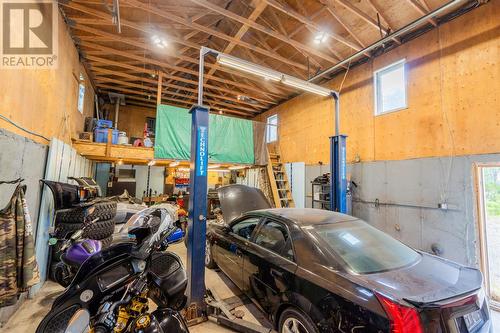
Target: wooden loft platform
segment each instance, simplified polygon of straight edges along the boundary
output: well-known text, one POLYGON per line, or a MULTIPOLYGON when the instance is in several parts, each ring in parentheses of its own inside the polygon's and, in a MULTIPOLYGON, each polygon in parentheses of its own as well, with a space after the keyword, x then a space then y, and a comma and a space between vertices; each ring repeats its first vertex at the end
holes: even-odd
MULTIPOLYGON (((152 148, 127 146, 128 145, 116 145, 105 143, 98 143, 73 139, 73 146, 78 153, 90 160, 102 162, 119 162, 125 164, 145 164, 154 159, 154 149, 152 148)), ((173 161, 169 160, 158 160, 155 165, 167 165, 173 161)))
MULTIPOLYGON (((147 165, 150 161, 155 160, 155 166, 169 166, 170 163, 176 160, 164 159, 154 159, 154 148, 139 147, 135 147, 127 145, 115 145, 108 143, 96 143, 83 140, 73 139, 73 148, 81 155, 90 160, 98 162, 103 162, 138 165, 147 165)), ((238 164, 226 163, 216 163, 222 170, 238 164)), ((179 161, 179 164, 175 167, 189 167, 189 161, 179 161)), ((213 163, 209 163, 210 165, 214 165, 213 163)))

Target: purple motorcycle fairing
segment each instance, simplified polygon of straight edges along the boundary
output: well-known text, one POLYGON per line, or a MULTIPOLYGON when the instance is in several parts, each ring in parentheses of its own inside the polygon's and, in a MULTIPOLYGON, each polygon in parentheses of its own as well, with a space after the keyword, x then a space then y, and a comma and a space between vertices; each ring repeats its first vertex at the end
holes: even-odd
POLYGON ((91 256, 101 251, 102 245, 100 241, 96 240, 87 239, 75 243, 71 245, 61 259, 70 265, 75 265, 79 266, 91 256))

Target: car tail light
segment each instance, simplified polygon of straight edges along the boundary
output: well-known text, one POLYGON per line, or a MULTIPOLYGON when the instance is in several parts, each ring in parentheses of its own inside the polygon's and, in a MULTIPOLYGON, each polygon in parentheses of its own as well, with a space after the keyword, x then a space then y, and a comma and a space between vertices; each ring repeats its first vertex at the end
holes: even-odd
POLYGON ((415 308, 409 307, 404 306, 393 301, 381 295, 377 294, 377 297, 385 310, 391 322, 391 333, 423 333, 423 329, 420 320, 419 315, 415 308))

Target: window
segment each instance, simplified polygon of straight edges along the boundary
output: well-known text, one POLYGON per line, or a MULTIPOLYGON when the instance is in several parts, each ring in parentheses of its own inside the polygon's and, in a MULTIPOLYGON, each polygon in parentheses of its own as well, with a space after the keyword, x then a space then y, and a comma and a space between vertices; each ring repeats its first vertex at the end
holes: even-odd
POLYGON ((258 224, 260 220, 259 218, 249 218, 242 221, 240 221, 236 223, 231 227, 231 231, 235 234, 243 238, 248 240, 250 239, 254 229, 255 229, 258 224))
POLYGON ((366 274, 393 270, 417 262, 420 258, 420 254, 381 231, 360 220, 342 222, 328 223, 313 226, 314 233, 326 242, 330 249, 337 255, 355 272, 361 274, 366 274))
POLYGON ((149 133, 150 137, 155 137, 156 122, 156 118, 150 117, 146 117, 147 128, 149 133))
POLYGON ((85 90, 85 79, 82 73, 81 72, 79 78, 79 82, 78 99, 77 108, 80 113, 83 113, 84 106, 85 90))
POLYGON ((288 232, 285 226, 279 223, 272 221, 267 221, 258 231, 255 239, 255 243, 271 251, 281 255, 286 258, 293 261, 293 252, 291 242, 291 240, 288 236, 288 232))
POLYGON ((379 70, 374 73, 375 101, 375 115, 378 115, 403 109, 407 107, 406 75, 405 72, 405 59, 397 62, 379 70))
POLYGON ((277 140, 277 135, 278 115, 276 114, 267 118, 266 131, 266 142, 268 143, 273 142, 277 140))

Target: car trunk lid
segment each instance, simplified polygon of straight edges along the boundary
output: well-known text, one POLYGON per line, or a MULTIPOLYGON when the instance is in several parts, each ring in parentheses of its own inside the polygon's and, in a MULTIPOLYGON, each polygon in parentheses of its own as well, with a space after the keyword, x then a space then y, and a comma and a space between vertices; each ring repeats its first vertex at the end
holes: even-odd
POLYGON ((481 288, 482 282, 482 275, 478 270, 460 265, 456 263, 434 256, 422 253, 421 258, 418 262, 412 265, 391 271, 371 274, 359 275, 361 279, 383 293, 396 297, 401 300, 405 300, 417 305, 430 304, 462 295, 472 292, 481 288))
POLYGON ((238 184, 224 186, 217 189, 222 212, 225 223, 229 223, 234 219, 249 211, 272 208, 269 202, 261 190, 256 188, 238 184))
POLYGON ((359 275, 358 277, 371 286, 378 293, 389 297, 402 304, 411 304, 419 310, 421 320, 426 332, 432 332, 447 331, 464 333, 475 332, 488 320, 488 314, 487 307, 481 292, 482 276, 478 270, 460 265, 441 258, 422 253, 421 260, 410 266, 391 271, 373 274, 359 275))

